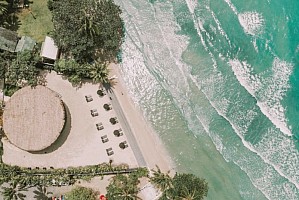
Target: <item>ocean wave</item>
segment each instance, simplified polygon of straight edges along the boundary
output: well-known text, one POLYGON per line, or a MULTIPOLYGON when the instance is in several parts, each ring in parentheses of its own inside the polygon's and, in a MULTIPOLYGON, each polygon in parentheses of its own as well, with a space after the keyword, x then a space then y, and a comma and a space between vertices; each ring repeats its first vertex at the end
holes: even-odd
POLYGON ((224 0, 229 6, 231 9, 235 14, 236 15, 238 15, 238 12, 236 7, 232 4, 230 0, 224 0))
POLYGON ((287 121, 285 115, 285 110, 281 104, 281 101, 287 90, 290 87, 288 82, 293 66, 290 64, 277 58, 275 58, 272 65, 272 69, 273 75, 267 78, 263 78, 259 75, 254 73, 252 67, 248 63, 244 61, 240 61, 236 59, 228 61, 230 66, 231 66, 234 73, 239 82, 251 95, 257 99, 257 104, 260 108, 263 114, 269 118, 273 124, 288 136, 292 136, 291 131, 287 124, 287 121))
POLYGON ((264 20, 262 15, 260 13, 254 12, 246 12, 238 14, 238 18, 240 23, 243 28, 245 33, 250 34, 248 35, 256 36, 262 33, 263 32, 265 20, 264 20))
MULTIPOLYGON (((272 188, 279 187, 279 191, 283 190, 283 186, 277 183, 279 185, 275 185, 271 179, 279 180, 282 176, 289 181, 293 186, 290 185, 290 187, 298 189, 298 184, 296 180, 293 179, 291 175, 287 174, 287 171, 283 170, 266 157, 264 157, 263 153, 257 150, 256 147, 244 139, 244 132, 243 128, 238 125, 221 112, 217 107, 214 102, 210 100, 210 103, 215 110, 221 116, 229 123, 236 134, 238 135, 242 142, 243 146, 260 157, 261 161, 257 163, 264 163, 268 165, 267 169, 272 171, 269 173, 265 173, 268 171, 262 171, 263 175, 260 174, 259 178, 254 179, 253 173, 252 169, 244 168, 244 165, 240 165, 240 160, 231 158, 231 156, 227 157, 229 155, 223 155, 228 160, 233 160, 239 166, 248 173, 251 173, 250 178, 252 179, 252 183, 268 197, 271 197, 268 199, 281 199, 274 196, 284 195, 281 193, 277 193, 276 195, 269 193, 269 188, 274 189, 272 188), (274 176, 275 172, 278 174, 274 176), (269 185, 265 185, 266 182, 269 185)), ((215 145, 219 144, 219 137, 217 136, 213 141, 215 145)), ((207 98, 210 99, 210 95, 203 91, 207 98)), ((220 148, 223 153, 223 145, 219 145, 221 146, 216 149, 220 148)), ((253 157, 251 155, 248 159, 253 157)), ((205 128, 208 130, 210 128, 205 128)), ((249 163, 254 163, 253 161, 249 163)), ((255 116, 255 114, 252 115, 255 116)))
POLYGON ((194 11, 196 7, 198 4, 198 0, 186 0, 186 3, 190 12, 193 14, 194 14, 194 11))

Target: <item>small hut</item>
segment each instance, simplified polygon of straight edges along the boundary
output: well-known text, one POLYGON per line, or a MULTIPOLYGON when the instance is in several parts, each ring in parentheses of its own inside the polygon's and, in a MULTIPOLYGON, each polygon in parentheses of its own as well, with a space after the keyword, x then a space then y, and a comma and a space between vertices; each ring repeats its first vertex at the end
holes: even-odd
POLYGON ((46 36, 45 40, 42 44, 41 51, 41 57, 43 58, 43 62, 46 63, 50 64, 54 64, 55 61, 58 57, 58 48, 55 44, 54 40, 51 37, 47 36, 46 36))
POLYGON ((64 105, 58 94, 46 87, 42 86, 36 86, 34 89, 29 86, 19 90, 13 94, 9 101, 6 104, 3 115, 3 128, 6 135, 10 142, 21 149, 28 151, 40 151, 50 146, 56 141, 63 129, 66 120, 64 105))

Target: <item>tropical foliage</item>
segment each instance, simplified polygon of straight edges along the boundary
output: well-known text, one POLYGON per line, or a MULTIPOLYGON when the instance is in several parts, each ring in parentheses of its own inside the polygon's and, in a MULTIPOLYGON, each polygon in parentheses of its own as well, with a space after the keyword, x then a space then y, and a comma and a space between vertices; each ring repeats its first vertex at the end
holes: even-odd
POLYGON ((23 194, 22 191, 27 191, 25 187, 21 185, 16 181, 11 181, 13 182, 10 182, 8 187, 2 187, 2 194, 5 200, 25 200, 26 195, 23 194))
POLYGON ((110 61, 114 60, 119 50, 124 35, 123 22, 120 17, 121 11, 119 7, 113 3, 113 0, 103 0, 99 1, 95 0, 84 0, 80 1, 76 0, 55 0, 48 4, 52 12, 53 17, 54 29, 52 36, 56 44, 61 48, 63 52, 71 54, 75 59, 77 61, 83 62, 93 60, 110 61))
POLYGON ((66 194, 66 200, 96 200, 96 194, 91 188, 81 187, 75 187, 75 188, 70 191, 70 192, 66 194))
POLYGON ((0 16, 6 13, 8 4, 7 1, 1 0, 0 1, 0 16))
POLYGON ((7 85, 8 84, 18 86, 30 85, 35 86, 37 85, 38 77, 38 71, 36 67, 36 65, 39 59, 39 57, 35 57, 35 54, 34 54, 29 51, 25 51, 21 53, 18 53, 16 57, 10 64, 6 70, 5 76, 7 85))
POLYGON ((157 188, 161 190, 162 194, 160 200, 201 200, 205 197, 207 196, 208 190, 208 183, 203 179, 197 177, 193 174, 180 174, 176 173, 174 177, 172 179, 169 175, 169 172, 165 174, 164 175, 158 167, 157 166, 157 170, 152 170, 152 175, 150 178, 150 182, 154 184, 157 188))
POLYGON ((162 191, 165 191, 172 187, 172 176, 171 178, 169 174, 170 172, 169 170, 167 173, 163 173, 158 166, 156 166, 157 170, 152 169, 152 177, 150 178, 150 182, 154 185, 159 189, 162 191))
POLYGON ((138 170, 136 169, 128 169, 128 165, 123 165, 113 166, 108 163, 104 163, 99 165, 87 166, 83 167, 60 169, 36 169, 24 168, 16 166, 12 166, 1 163, 0 166, 0 185, 7 182, 15 181, 21 185, 30 187, 40 185, 47 186, 58 185, 56 186, 63 185, 70 185, 74 184, 77 180, 81 179, 88 180, 96 176, 102 176, 112 174, 116 174, 127 173, 138 170))
POLYGON ((40 200, 48 200, 51 198, 48 196, 52 194, 52 192, 48 192, 46 187, 44 186, 38 185, 36 188, 36 190, 32 192, 35 194, 34 197, 35 199, 40 200))
POLYGON ((15 90, 26 85, 36 86, 41 78, 38 70, 36 67, 39 61, 38 53, 34 51, 30 52, 31 51, 24 51, 16 55, 9 52, 1 52, 0 63, 0 78, 4 80, 5 84, 4 87, 4 91, 6 95, 11 96, 15 90))
POLYGON ((110 200, 120 200, 118 199, 127 200, 133 200, 140 199, 137 195, 138 191, 139 193, 139 188, 136 186, 140 183, 139 178, 146 177, 148 173, 148 171, 144 169, 141 168, 139 171, 131 173, 132 174, 127 175, 121 174, 114 177, 106 189, 107 189, 107 198, 110 200))
POLYGON ((57 61, 56 61, 54 66, 54 70, 66 76, 70 82, 76 85, 81 83, 83 79, 92 79, 94 83, 103 83, 101 84, 109 83, 109 78, 108 74, 109 72, 106 64, 104 64, 96 62, 92 64, 86 63, 80 64, 73 59, 61 59, 57 61))

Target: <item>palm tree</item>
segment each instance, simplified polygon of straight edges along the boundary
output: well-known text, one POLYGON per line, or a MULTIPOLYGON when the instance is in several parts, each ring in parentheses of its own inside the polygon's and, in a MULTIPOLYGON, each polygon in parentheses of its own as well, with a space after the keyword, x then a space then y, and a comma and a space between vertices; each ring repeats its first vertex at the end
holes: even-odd
POLYGON ((87 35, 91 37, 94 37, 98 35, 100 31, 95 19, 96 17, 96 13, 94 9, 96 6, 97 2, 96 1, 92 1, 88 3, 91 5, 86 5, 84 9, 82 9, 82 13, 83 13, 81 16, 80 21, 82 25, 82 26, 79 31, 80 32, 82 32, 87 35))
POLYGON ((157 170, 152 169, 151 171, 153 176, 151 177, 150 178, 150 182, 153 184, 163 192, 171 188, 172 188, 172 179, 169 174, 171 172, 169 171, 166 173, 162 173, 159 167, 156 165, 157 170))
POLYGON ((26 195, 20 192, 22 191, 26 191, 28 190, 24 187, 26 186, 22 186, 16 181, 12 181, 11 183, 10 181, 9 187, 2 187, 2 195, 3 195, 5 200, 25 200, 26 195))
POLYGON ((35 196, 34 197, 35 199, 40 200, 47 200, 49 199, 48 195, 53 193, 51 192, 47 192, 47 190, 45 186, 38 185, 37 188, 38 189, 34 191, 35 196))
POLYGON ((190 190, 186 187, 185 186, 182 192, 182 195, 178 197, 180 198, 178 199, 187 200, 195 200, 202 199, 198 196, 196 196, 196 191, 192 191, 190 190))
POLYGON ((7 9, 7 5, 8 5, 7 1, 0 0, 0 15, 2 15, 6 13, 7 9))
POLYGON ((121 199, 124 200, 135 200, 140 199, 137 195, 138 191, 138 187, 137 186, 138 182, 133 182, 136 181, 132 179, 125 175, 116 175, 113 179, 112 181, 107 188, 107 195, 108 199, 115 200, 121 199))
POLYGON ((105 84, 109 83, 109 71, 106 64, 96 63, 95 63, 92 68, 90 72, 90 77, 93 81, 94 83, 98 83, 105 84))

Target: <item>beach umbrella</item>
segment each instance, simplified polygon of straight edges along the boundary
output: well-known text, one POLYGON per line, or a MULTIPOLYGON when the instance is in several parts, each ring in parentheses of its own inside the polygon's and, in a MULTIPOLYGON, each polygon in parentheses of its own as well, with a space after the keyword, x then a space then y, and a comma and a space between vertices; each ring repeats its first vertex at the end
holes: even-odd
POLYGON ((124 142, 121 142, 119 145, 119 146, 121 149, 125 149, 126 147, 126 146, 124 142))
POLYGON ((114 132, 113 132, 115 136, 119 137, 120 135, 120 131, 118 130, 114 130, 114 132))
POLYGON ((110 110, 111 109, 109 105, 110 104, 104 104, 103 106, 105 110, 110 110))
POLYGON ((117 122, 115 118, 110 118, 111 125, 112 124, 116 124, 117 122))
POLYGON ((98 90, 97 93, 99 96, 104 96, 104 94, 102 90, 98 90))

